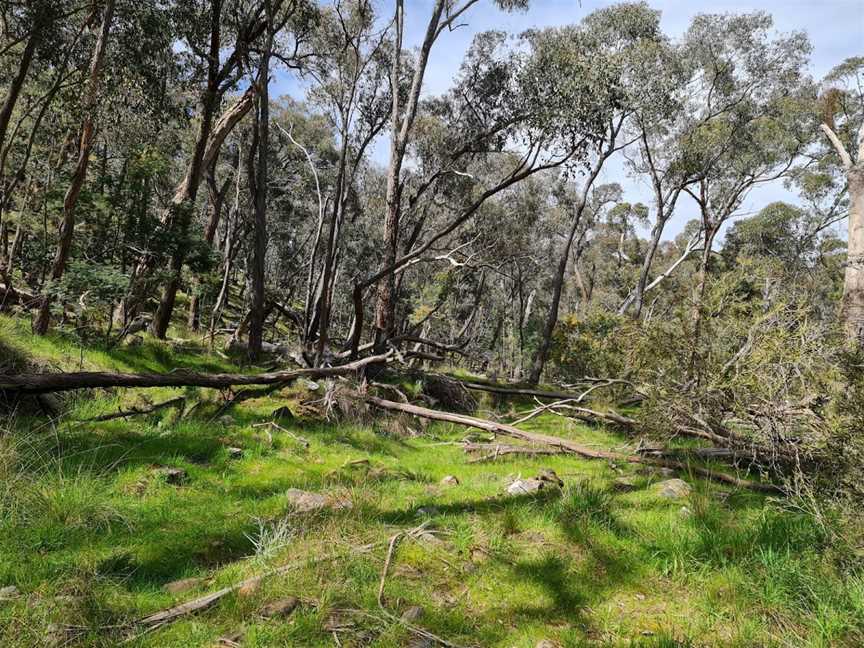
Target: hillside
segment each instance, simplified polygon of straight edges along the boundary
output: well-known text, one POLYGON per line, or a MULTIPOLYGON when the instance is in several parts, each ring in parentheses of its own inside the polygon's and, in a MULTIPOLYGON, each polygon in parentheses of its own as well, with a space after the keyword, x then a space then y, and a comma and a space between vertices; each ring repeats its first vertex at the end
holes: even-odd
MULTIPOLYGON (((0 588, 0 644, 7 646, 282 646, 433 646, 438 644, 462 646, 856 646, 864 639, 864 579, 841 576, 830 519, 821 519, 785 500, 649 468, 561 456, 466 454, 461 441, 468 435, 485 441, 489 436, 453 426, 359 411, 350 418, 327 421, 316 406, 328 387, 302 382, 218 414, 219 394, 202 390, 166 389, 86 392, 66 399, 56 420, 22 409, 6 418, 0 440, 0 588), (275 570, 281 571, 230 592, 205 609, 162 625, 140 623, 141 618, 275 570), (86 419, 179 396, 188 398, 182 406, 97 423, 86 419), (551 469, 564 482, 563 490, 548 481, 538 494, 510 495, 505 492, 513 480, 532 478, 551 469)), ((168 371, 179 367, 236 370, 227 359, 192 345, 152 341, 109 353, 79 347, 55 335, 38 339, 11 318, 1 318, 3 345, 28 363, 57 370, 94 369, 168 371)), ((632 447, 634 441, 619 432, 544 413, 520 425, 604 449, 632 447)), ((480 402, 484 415, 513 421, 529 402, 493 402, 480 402)))

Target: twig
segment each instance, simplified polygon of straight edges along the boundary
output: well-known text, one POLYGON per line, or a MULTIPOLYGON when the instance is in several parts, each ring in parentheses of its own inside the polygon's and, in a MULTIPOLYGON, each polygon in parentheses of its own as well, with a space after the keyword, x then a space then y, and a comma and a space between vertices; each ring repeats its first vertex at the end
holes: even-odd
POLYGON ((164 401, 145 408, 137 408, 133 407, 128 410, 119 410, 113 413, 105 414, 86 419, 81 419, 79 423, 92 422, 99 422, 139 415, 148 414, 166 408, 176 406, 181 406, 185 404, 186 398, 181 396, 164 401))

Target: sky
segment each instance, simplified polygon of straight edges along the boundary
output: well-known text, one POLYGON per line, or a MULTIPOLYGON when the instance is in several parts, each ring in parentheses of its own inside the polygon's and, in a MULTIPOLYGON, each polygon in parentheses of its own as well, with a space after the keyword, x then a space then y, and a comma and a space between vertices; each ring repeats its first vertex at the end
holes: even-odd
MULTIPOLYGON (((805 31, 813 46, 810 67, 811 76, 818 79, 847 57, 864 55, 864 0, 650 0, 649 5, 661 12, 661 24, 665 33, 674 39, 683 34, 693 16, 702 13, 736 13, 763 11, 773 15, 775 29, 781 33, 805 31)), ((464 26, 441 35, 433 49, 423 88, 424 95, 438 95, 448 90, 474 34, 492 29, 518 33, 530 28, 571 24, 578 22, 591 11, 615 3, 597 0, 531 0, 528 11, 508 13, 500 11, 491 0, 481 0, 464 15, 464 26)), ((651 194, 646 184, 639 179, 628 177, 622 160, 610 160, 600 178, 600 182, 618 182, 624 189, 625 201, 650 203, 651 194)), ((418 46, 423 36, 433 0, 405 0, 406 47, 418 46)), ((775 200, 798 201, 779 181, 755 190, 739 210, 742 215, 747 215, 775 200)), ((688 220, 698 215, 693 202, 685 196, 680 202, 666 229, 664 238, 671 238, 680 232, 688 220)), ((302 85, 287 72, 277 73, 274 94, 288 94, 302 99, 302 85)), ((388 146, 382 140, 373 152, 373 159, 386 165, 388 146)), ((392 1, 383 0, 380 5, 385 12, 392 1)))

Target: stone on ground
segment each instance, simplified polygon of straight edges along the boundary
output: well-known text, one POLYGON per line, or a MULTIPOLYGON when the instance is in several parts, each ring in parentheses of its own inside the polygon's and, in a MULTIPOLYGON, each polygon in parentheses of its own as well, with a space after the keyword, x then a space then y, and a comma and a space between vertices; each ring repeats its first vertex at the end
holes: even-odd
POLYGON ((274 601, 263 606, 261 610, 261 615, 266 618, 288 617, 298 606, 301 601, 296 597, 291 596, 274 601))
POLYGON ((692 489, 688 483, 678 478, 674 478, 660 482, 654 485, 653 490, 662 497, 669 499, 682 499, 687 497, 691 493, 692 489))
POLYGON ((20 592, 16 586, 10 586, 12 585, 0 588, 0 600, 6 600, 16 598, 20 596, 20 592))
POLYGON ((352 504, 347 500, 337 499, 330 496, 294 488, 286 490, 287 498, 292 507, 298 512, 304 513, 329 509, 335 510, 347 508, 351 508, 352 504))
POLYGON ((451 485, 455 486, 461 484, 458 478, 452 475, 447 475, 439 482, 443 485, 451 485))

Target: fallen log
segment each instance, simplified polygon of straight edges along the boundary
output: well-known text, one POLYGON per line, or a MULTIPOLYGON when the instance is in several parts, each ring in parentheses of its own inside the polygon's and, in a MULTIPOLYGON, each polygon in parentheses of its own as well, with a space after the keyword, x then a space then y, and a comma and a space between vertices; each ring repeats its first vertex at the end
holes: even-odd
POLYGON ((550 391, 528 388, 511 387, 464 380, 456 378, 452 378, 459 381, 466 387, 470 389, 508 395, 515 395, 532 396, 543 399, 562 400, 576 400, 580 398, 581 394, 569 392, 550 391))
POLYGON ((81 372, 34 374, 0 375, 0 390, 20 394, 36 394, 84 389, 121 387, 128 388, 179 387, 192 386, 219 389, 240 385, 263 385, 286 384, 301 378, 322 378, 347 375, 369 365, 386 362, 392 355, 388 354, 370 356, 348 364, 333 367, 311 368, 256 374, 209 374, 181 371, 165 373, 137 373, 81 372))
POLYGON ((510 425, 470 416, 434 410, 411 404, 394 402, 371 396, 365 396, 365 401, 378 408, 406 413, 424 418, 454 423, 468 427, 472 427, 555 448, 589 459, 600 459, 625 463, 636 463, 692 472, 708 479, 758 491, 777 494, 785 492, 777 485, 746 480, 724 473, 674 460, 627 455, 615 452, 589 448, 567 439, 543 434, 528 432, 510 425))
POLYGON ((468 463, 479 463, 496 460, 499 456, 514 455, 541 456, 560 454, 565 452, 564 450, 543 446, 512 445, 491 443, 472 443, 468 442, 463 444, 463 448, 466 453, 473 453, 482 452, 487 453, 469 460, 468 463))

